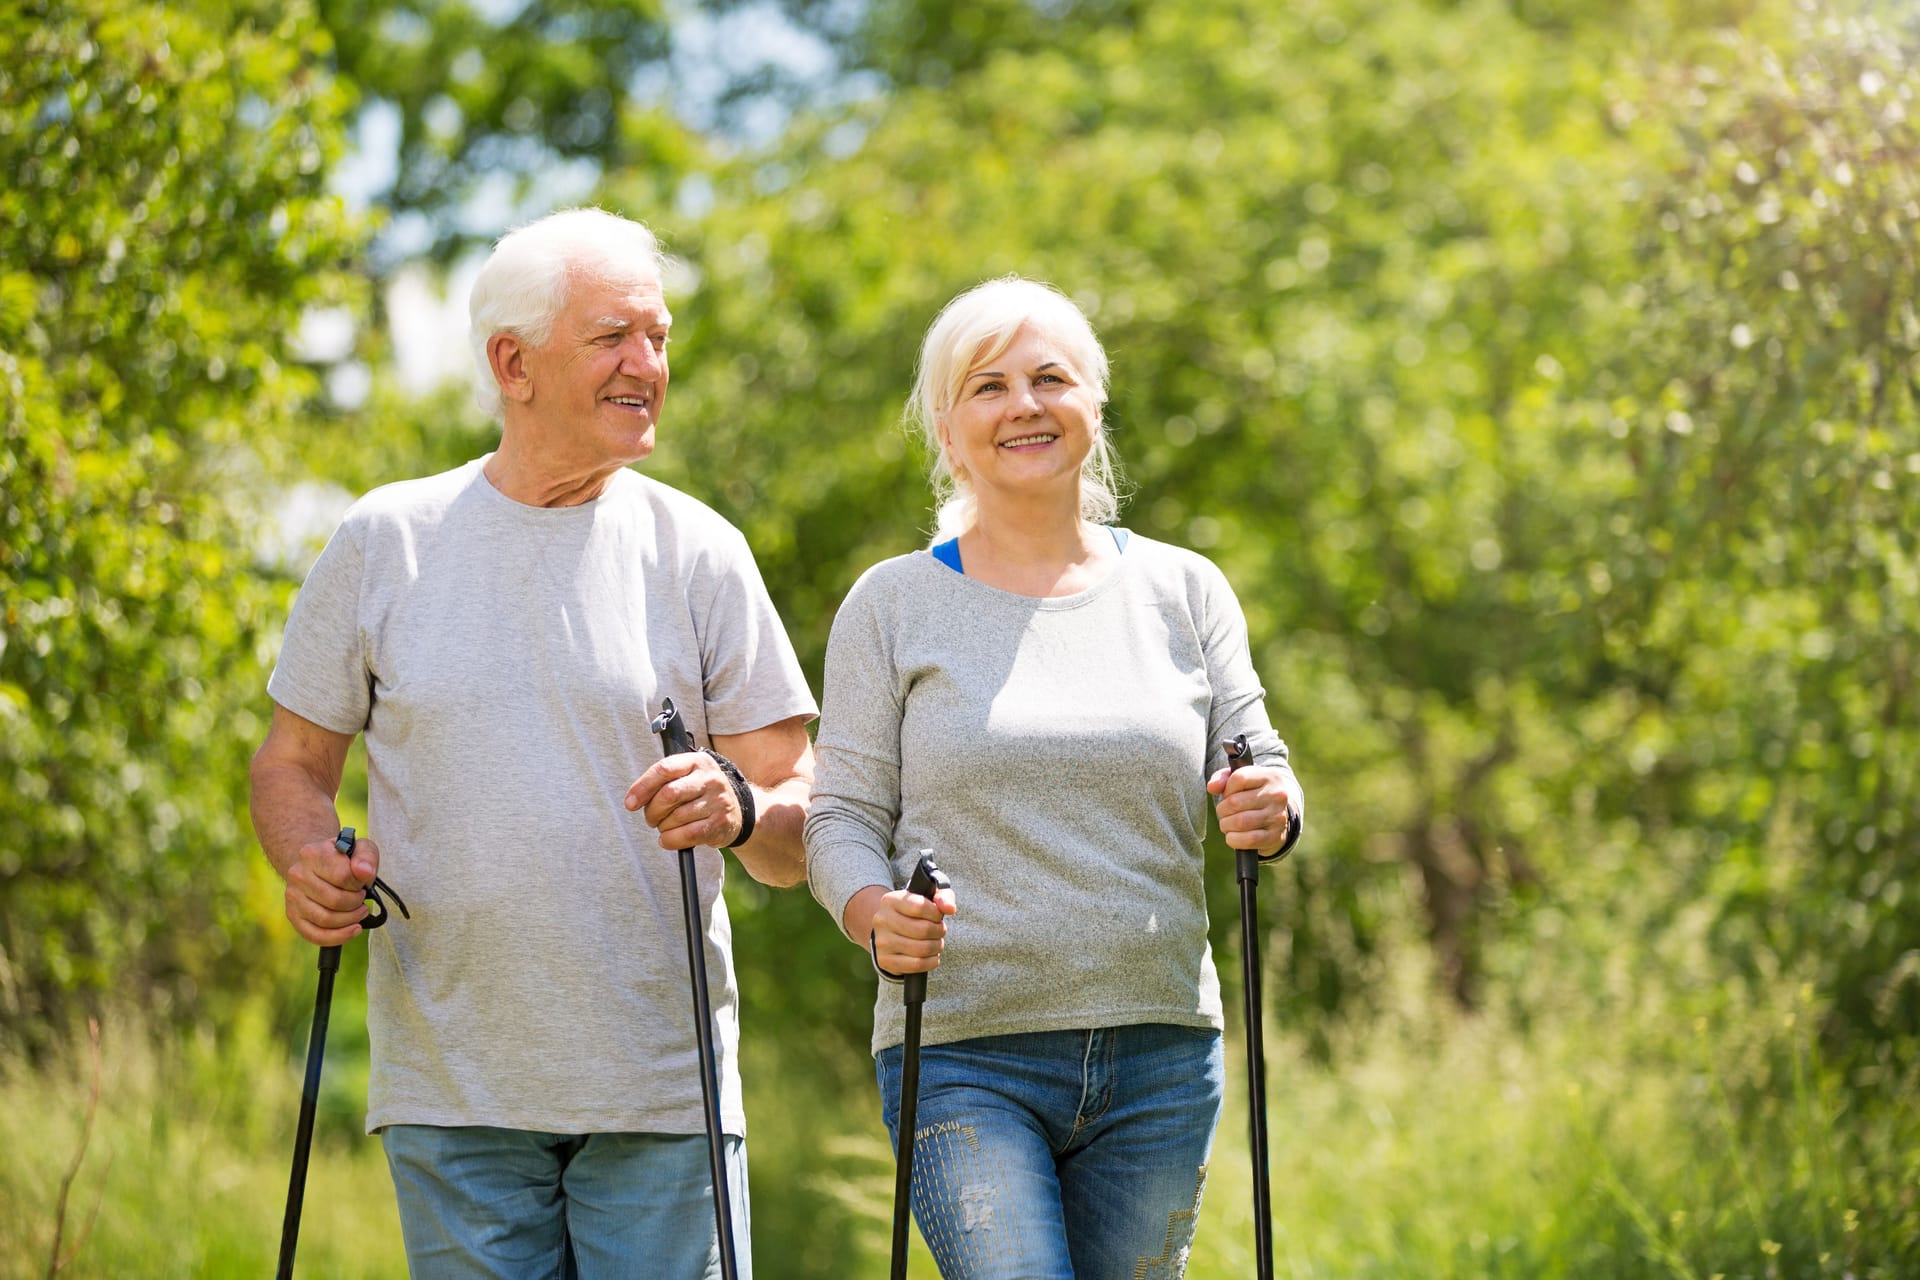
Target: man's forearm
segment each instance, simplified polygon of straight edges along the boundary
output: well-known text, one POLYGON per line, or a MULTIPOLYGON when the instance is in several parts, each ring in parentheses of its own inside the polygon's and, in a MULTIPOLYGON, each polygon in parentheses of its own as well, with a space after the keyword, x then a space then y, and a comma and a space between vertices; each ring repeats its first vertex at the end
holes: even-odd
POLYGON ((757 880, 774 887, 789 887, 804 882, 806 875, 805 851, 802 836, 812 784, 810 777, 794 776, 769 789, 755 786, 756 822, 750 840, 734 852, 744 868, 757 880))
POLYGON ((256 760, 251 772, 250 811, 257 839, 271 864, 284 879, 303 845, 333 838, 340 826, 333 796, 302 767, 281 763, 268 763, 256 760))

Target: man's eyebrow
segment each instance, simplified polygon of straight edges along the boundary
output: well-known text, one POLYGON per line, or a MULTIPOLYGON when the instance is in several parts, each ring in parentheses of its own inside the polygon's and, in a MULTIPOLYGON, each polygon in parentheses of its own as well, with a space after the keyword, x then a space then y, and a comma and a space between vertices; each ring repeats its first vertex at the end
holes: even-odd
MULTIPOLYGON (((630 329, 634 323, 630 320, 623 317, 610 315, 598 318, 593 323, 595 327, 622 330, 630 329)), ((669 326, 672 321, 671 315, 663 312, 654 322, 662 326, 669 326)))

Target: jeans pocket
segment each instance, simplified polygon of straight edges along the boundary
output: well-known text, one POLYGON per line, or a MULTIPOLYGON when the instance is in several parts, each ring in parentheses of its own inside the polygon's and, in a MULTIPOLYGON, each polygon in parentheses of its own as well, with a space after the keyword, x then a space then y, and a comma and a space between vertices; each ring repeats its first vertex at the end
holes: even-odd
POLYGON ((900 1073, 903 1050, 898 1047, 882 1050, 876 1057, 876 1078, 880 1097, 883 1122, 891 1134, 897 1123, 900 1083, 900 1073))

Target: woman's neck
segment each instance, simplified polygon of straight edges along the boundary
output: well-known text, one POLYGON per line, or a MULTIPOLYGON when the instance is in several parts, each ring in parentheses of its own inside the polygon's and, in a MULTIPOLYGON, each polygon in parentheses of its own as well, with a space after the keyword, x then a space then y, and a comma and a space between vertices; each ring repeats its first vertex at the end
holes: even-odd
POLYGON ((958 538, 967 576, 999 589, 1030 597, 1051 598, 1080 593, 1104 577, 1119 553, 1110 534, 1102 528, 1082 521, 1077 510, 1069 512, 1058 509, 983 504, 977 511, 975 523, 958 538))

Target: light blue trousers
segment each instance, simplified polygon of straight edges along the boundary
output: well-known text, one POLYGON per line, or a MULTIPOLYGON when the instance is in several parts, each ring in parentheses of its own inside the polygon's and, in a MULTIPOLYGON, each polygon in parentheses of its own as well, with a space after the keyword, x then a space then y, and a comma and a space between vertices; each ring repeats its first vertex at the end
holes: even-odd
MULTIPOLYGON (((669 1280, 718 1280, 720 1263, 706 1136, 629 1133, 574 1135, 491 1128, 395 1125, 380 1132, 396 1190, 410 1273, 415 1280, 618 1280, 640 1276, 669 1280)), ((728 1134, 725 1151, 736 1255, 742 1280, 752 1276, 745 1142, 728 1134)))

